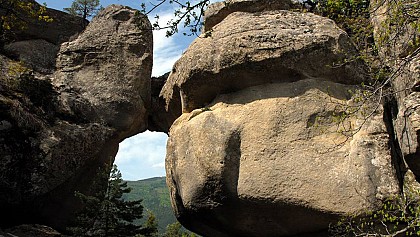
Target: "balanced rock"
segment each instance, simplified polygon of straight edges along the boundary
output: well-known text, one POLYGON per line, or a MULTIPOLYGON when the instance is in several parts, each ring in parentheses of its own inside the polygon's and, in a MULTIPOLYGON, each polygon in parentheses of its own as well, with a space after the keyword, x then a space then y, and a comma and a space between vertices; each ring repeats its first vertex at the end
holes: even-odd
POLYGON ((357 94, 353 96, 349 91, 356 91, 361 83, 367 79, 364 64, 358 60, 356 50, 345 32, 339 29, 331 20, 311 14, 278 10, 251 13, 247 12, 233 12, 214 27, 211 33, 195 40, 174 67, 161 92, 169 114, 175 120, 170 128, 166 159, 167 180, 175 213, 180 222, 188 228, 205 236, 325 236, 329 225, 345 216, 377 210, 383 200, 399 193, 401 176, 394 164, 388 131, 384 121, 380 101, 372 101, 371 105, 357 105, 357 94), (360 113, 353 113, 354 106, 360 106, 360 113))
POLYGON ((306 78, 312 78, 348 84, 359 84, 365 79, 365 67, 356 57, 356 51, 345 32, 338 28, 333 21, 313 14, 300 13, 280 10, 254 13, 240 12, 234 12, 213 28, 213 32, 210 37, 203 36, 196 39, 179 60, 175 64, 171 73, 161 92, 161 96, 165 99, 167 111, 174 121, 183 112, 190 112, 211 102, 218 94, 230 92, 261 84, 275 82, 291 82, 306 78))

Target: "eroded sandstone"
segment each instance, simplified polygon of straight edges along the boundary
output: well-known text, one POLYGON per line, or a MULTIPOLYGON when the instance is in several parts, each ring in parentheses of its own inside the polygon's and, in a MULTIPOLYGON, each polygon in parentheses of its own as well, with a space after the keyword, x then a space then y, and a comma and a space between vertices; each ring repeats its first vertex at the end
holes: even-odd
POLYGON ((286 11, 265 11, 256 13, 236 12, 232 13, 214 28, 210 37, 200 37, 195 40, 181 58, 176 62, 170 75, 161 92, 161 96, 165 99, 168 116, 172 116, 172 122, 183 112, 190 112, 209 103, 218 95, 265 83, 290 82, 306 78, 315 78, 348 84, 359 84, 365 79, 365 68, 362 62, 355 59, 357 53, 345 32, 338 28, 333 21, 316 15, 286 11))
POLYGON ((418 44, 416 49, 413 44, 418 36, 418 29, 413 28, 411 24, 406 24, 403 30, 397 31, 390 24, 389 19, 392 19, 395 6, 402 6, 406 2, 398 2, 398 3, 387 1, 383 2, 377 1, 372 1, 372 8, 371 20, 374 30, 374 35, 379 45, 379 54, 382 61, 388 68, 391 72, 389 76, 388 83, 392 88, 393 92, 392 96, 396 102, 394 107, 393 124, 398 145, 401 150, 401 155, 410 169, 416 176, 418 181, 420 178, 420 125, 419 121, 420 117, 420 110, 419 106, 420 100, 420 91, 419 87, 420 81, 420 58, 418 44), (383 42, 384 35, 388 35, 390 39, 388 43, 383 42))
POLYGON ((145 16, 130 8, 112 4, 97 15, 82 34, 72 41, 61 45, 56 65, 58 70, 53 74, 36 77, 26 73, 23 66, 6 58, 1 61, 2 73, 3 80, 0 85, 0 107, 3 111, 0 116, 0 160, 0 210, 4 220, 2 226, 26 223, 42 223, 64 231, 80 206, 79 200, 73 195, 76 190, 88 194, 99 184, 98 178, 99 170, 110 168, 118 149, 118 144, 126 137, 145 131, 148 123, 147 111, 150 107, 150 82, 152 62, 152 35, 150 24, 145 16))
POLYGON ((172 204, 178 219, 190 229, 205 236, 325 236, 329 225, 344 216, 377 210, 382 201, 399 193, 401 177, 396 170, 393 152, 380 100, 372 98, 370 105, 342 121, 338 117, 343 113, 350 113, 359 95, 353 93, 368 77, 363 63, 357 59, 357 52, 346 33, 338 28, 331 20, 307 13, 280 11, 233 12, 212 28, 211 34, 196 39, 175 65, 160 94, 165 100, 167 110, 175 120, 170 128, 166 159, 167 181, 171 191, 172 204), (370 114, 369 119, 362 114, 370 114))
MULTIPOLYGON (((295 82, 266 84, 219 96, 208 107, 183 114, 171 127, 167 150, 167 180, 176 214, 180 221, 193 230, 206 236, 291 236, 299 234, 319 232, 328 229, 329 224, 339 220, 343 216, 354 213, 359 213, 377 208, 378 201, 398 193, 399 189, 388 145, 389 139, 380 109, 354 137, 347 137, 339 132, 339 124, 332 122, 338 103, 346 103, 349 98, 347 92, 351 87, 331 82, 306 79, 295 82), (317 115, 319 120, 325 120, 321 125, 314 122, 317 115)), ((357 127, 363 122, 363 118, 354 118, 347 121, 349 127, 357 127)))
POLYGON ((226 1, 213 3, 207 8, 204 15, 204 19, 203 32, 207 32, 212 31, 213 27, 222 21, 230 14, 234 12, 259 12, 273 10, 288 10, 299 6, 298 4, 294 3, 290 0, 228 0, 226 1))

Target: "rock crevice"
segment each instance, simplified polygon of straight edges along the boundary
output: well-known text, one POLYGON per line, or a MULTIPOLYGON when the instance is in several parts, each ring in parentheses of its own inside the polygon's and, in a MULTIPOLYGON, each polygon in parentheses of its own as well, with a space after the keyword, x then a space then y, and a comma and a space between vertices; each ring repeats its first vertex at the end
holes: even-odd
POLYGON ((176 216, 186 227, 205 236, 325 236, 329 225, 344 216, 376 210, 383 200, 398 194, 401 190, 401 174, 396 173, 393 157, 398 150, 388 133, 380 101, 373 101, 361 110, 372 115, 368 118, 357 112, 338 123, 338 117, 356 104, 357 96, 348 91, 356 91, 362 82, 368 80, 363 61, 345 60, 358 58, 357 52, 346 33, 338 28, 331 20, 308 13, 299 13, 273 9, 251 12, 233 10, 212 27, 212 33, 196 39, 176 63, 160 94, 165 101, 167 110, 175 120, 170 127, 166 159, 167 179, 176 216))

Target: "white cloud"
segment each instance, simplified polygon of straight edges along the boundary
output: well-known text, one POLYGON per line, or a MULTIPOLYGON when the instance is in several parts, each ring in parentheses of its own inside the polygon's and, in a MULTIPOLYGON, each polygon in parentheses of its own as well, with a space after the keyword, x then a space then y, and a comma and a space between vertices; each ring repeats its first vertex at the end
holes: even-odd
POLYGON ((165 168, 165 162, 162 162, 152 165, 153 168, 165 168))
MULTIPOLYGON (((158 76, 162 75, 167 72, 171 71, 174 63, 180 58, 182 54, 191 43, 197 36, 184 36, 183 33, 190 34, 189 30, 183 27, 183 22, 181 22, 179 26, 179 33, 176 34, 170 37, 166 37, 166 29, 160 30, 156 30, 153 32, 154 40, 154 63, 152 73, 153 76, 158 76)), ((165 6, 165 10, 158 12, 153 15, 149 15, 149 18, 152 23, 155 22, 154 16, 159 15, 159 25, 162 27, 166 26, 169 21, 174 18, 174 11, 179 9, 176 9, 177 4, 170 4, 165 6)), ((211 3, 217 2, 221 0, 212 0, 211 3)))
POLYGON ((164 164, 166 149, 167 134, 147 131, 137 135, 126 139, 120 143, 120 147, 116 157, 115 162, 121 171, 124 179, 127 180, 137 180, 151 177, 164 176, 165 174, 164 164))
MULTIPOLYGON (((182 54, 183 50, 186 46, 182 43, 176 42, 176 36, 166 37, 166 29, 161 30, 157 30, 153 31, 154 45, 154 60, 152 74, 154 76, 159 76, 171 70, 174 63, 179 59, 182 54)), ((156 13, 159 15, 159 23, 161 26, 165 26, 167 22, 173 18, 173 11, 174 10, 170 9, 163 12, 156 13)), ((151 22, 155 22, 155 19, 151 18, 151 22)))

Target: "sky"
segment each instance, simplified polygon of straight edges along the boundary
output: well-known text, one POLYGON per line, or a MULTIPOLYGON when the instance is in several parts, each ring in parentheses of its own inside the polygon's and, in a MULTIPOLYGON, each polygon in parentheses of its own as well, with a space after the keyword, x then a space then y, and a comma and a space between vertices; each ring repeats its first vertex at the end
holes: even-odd
MULTIPOLYGON (((167 134, 148 131, 126 139, 121 143, 115 162, 122 173, 123 179, 128 180, 139 180, 148 178, 165 176, 165 170, 164 165, 166 146, 167 134)), ((190 37, 179 34, 169 38, 165 37, 166 31, 162 30, 153 32, 154 42, 154 63, 152 76, 159 76, 171 70, 174 63, 182 54, 195 37, 190 37)), ((161 6, 148 17, 154 23, 154 16, 159 15, 160 22, 165 23, 169 21, 173 16, 174 9, 172 5, 168 4, 161 6)), ((117 4, 129 6, 135 9, 141 9, 140 4, 147 1, 135 0, 101 0, 100 4, 105 7, 111 4, 117 4)), ((36 0, 40 3, 46 3, 47 7, 59 10, 71 6, 72 0, 36 0)), ((149 0, 146 2, 157 2, 157 0, 149 0)))

